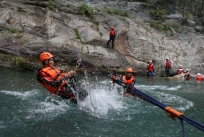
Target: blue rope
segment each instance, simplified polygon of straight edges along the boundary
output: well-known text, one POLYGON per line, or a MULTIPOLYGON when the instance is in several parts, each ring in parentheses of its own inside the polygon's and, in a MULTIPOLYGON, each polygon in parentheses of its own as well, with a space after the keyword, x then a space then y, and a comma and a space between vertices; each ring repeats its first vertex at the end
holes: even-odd
MULTIPOLYGON (((166 108, 167 106, 163 104, 149 96, 142 92, 130 85, 128 87, 132 95, 134 95, 140 97, 140 98, 149 102, 159 107, 160 108, 165 110, 165 106, 166 108)), ((201 124, 197 123, 197 122, 190 119, 184 116, 180 116, 179 118, 183 120, 184 120, 190 124, 203 131, 204 131, 204 126, 201 124)), ((123 86, 123 85, 122 81, 121 81, 117 79, 116 78, 115 82, 120 85, 123 86)))
POLYGON ((182 129, 182 131, 183 137, 186 137, 185 132, 184 124, 182 119, 180 118, 179 118, 181 123, 182 129))
POLYGON ((56 5, 58 10, 62 21, 64 26, 69 39, 71 42, 71 44, 75 54, 76 54, 78 61, 81 61, 81 58, 79 56, 78 52, 77 52, 75 47, 71 39, 68 29, 66 25, 63 17, 57 5, 56 3, 56 5))

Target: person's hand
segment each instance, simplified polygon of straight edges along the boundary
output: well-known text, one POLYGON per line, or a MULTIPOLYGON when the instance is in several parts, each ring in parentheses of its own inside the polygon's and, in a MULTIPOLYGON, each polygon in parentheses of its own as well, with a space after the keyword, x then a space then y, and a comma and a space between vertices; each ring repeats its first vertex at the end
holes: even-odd
POLYGON ((114 83, 114 82, 117 78, 118 77, 113 75, 111 78, 111 82, 114 83))
POLYGON ((65 76, 68 77, 76 77, 76 71, 71 70, 71 71, 66 74, 65 76))

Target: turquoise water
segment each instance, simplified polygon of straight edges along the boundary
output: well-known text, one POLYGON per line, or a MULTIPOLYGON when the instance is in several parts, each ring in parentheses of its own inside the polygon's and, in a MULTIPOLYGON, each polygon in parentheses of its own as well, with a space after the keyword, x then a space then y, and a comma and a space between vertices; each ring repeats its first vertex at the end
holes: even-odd
MULTIPOLYGON (((92 75, 88 76, 81 75, 77 77, 82 87, 88 91, 89 95, 84 102, 79 102, 79 106, 68 100, 63 100, 57 96, 51 95, 36 81, 35 72, 27 71, 16 71, 4 69, 0 69, 0 86, 0 137, 182 137, 181 126, 179 119, 176 121, 168 118, 163 110, 141 99, 132 97, 123 97, 120 92, 122 87, 115 85, 113 86, 108 79, 92 75)), ((193 77, 188 81, 184 81, 168 80, 164 78, 157 78, 149 79, 145 77, 137 77, 136 86, 139 90, 168 106, 170 106, 181 112, 184 112, 185 116, 198 122, 204 125, 204 82, 198 83, 193 77)), ((204 132, 185 122, 184 122, 186 133, 186 137, 204 137, 204 132)))

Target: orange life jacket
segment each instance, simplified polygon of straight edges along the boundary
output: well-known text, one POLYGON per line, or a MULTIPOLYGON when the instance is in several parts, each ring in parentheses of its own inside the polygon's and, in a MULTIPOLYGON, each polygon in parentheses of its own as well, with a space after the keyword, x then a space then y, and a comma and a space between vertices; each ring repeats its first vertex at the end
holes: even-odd
POLYGON ((196 77, 198 81, 202 81, 203 79, 201 75, 199 75, 196 77))
POLYGON ((131 85, 134 80, 134 76, 133 76, 129 79, 127 81, 125 74, 122 78, 123 82, 126 84, 130 84, 131 85))
MULTIPOLYGON (((44 72, 45 73, 49 76, 54 80, 58 80, 62 79, 63 76, 65 76, 65 73, 62 73, 60 70, 49 67, 46 67, 42 69, 41 68, 40 72, 44 72)), ((53 86, 46 83, 41 83, 47 90, 54 94, 59 94, 59 91, 65 91, 64 87, 62 86, 66 84, 65 80, 64 83, 63 81, 59 87, 53 87, 53 86)))
POLYGON ((183 69, 178 69, 177 74, 179 74, 183 73, 183 69))
POLYGON ((150 62, 147 66, 147 70, 152 72, 153 70, 153 64, 150 64, 150 62))
POLYGON ((110 36, 115 36, 115 30, 110 30, 110 36))
POLYGON ((171 63, 168 59, 168 61, 166 61, 166 68, 171 68, 171 63))

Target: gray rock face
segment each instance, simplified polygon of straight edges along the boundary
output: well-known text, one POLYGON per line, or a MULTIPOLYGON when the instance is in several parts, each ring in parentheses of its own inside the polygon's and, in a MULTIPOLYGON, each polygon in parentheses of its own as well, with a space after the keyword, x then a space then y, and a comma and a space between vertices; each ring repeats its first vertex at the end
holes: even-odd
MULTIPOLYGON (((4 1, 1 1, 0 16, 0 53, 14 55, 34 60, 38 63, 38 55, 43 51, 50 51, 61 61, 66 63, 62 65, 75 64, 78 58, 81 58, 90 64, 99 68, 104 68, 107 70, 111 70, 124 71, 126 67, 132 67, 136 70, 138 74, 146 75, 147 62, 152 59, 155 67, 156 75, 160 76, 164 75, 165 60, 168 56, 172 63, 172 68, 171 73, 175 74, 180 64, 186 68, 190 69, 192 74, 200 73, 204 72, 203 62, 204 60, 204 36, 195 32, 194 28, 188 27, 181 27, 183 33, 182 33, 176 37, 168 37, 149 26, 149 24, 135 18, 131 19, 123 16, 108 14, 104 11, 96 8, 94 12, 93 18, 80 15, 80 12, 77 7, 66 7, 70 2, 64 0, 64 5, 60 5, 60 10, 55 9, 55 11, 49 10, 49 3, 47 2, 38 3, 32 2, 25 2, 8 0, 4 1), (104 48, 109 37, 109 28, 114 25, 117 32, 114 49, 108 48, 104 48)), ((178 14, 168 16, 169 19, 181 18, 178 14)), ((115 4, 110 2, 104 2, 100 5, 115 4)), ((73 5, 79 6, 78 1, 73 1, 73 5)), ((33 67, 41 66, 38 64, 33 67)), ((93 6, 98 5, 93 3, 93 6)), ((7 63, 1 63, 7 65, 7 63)))

